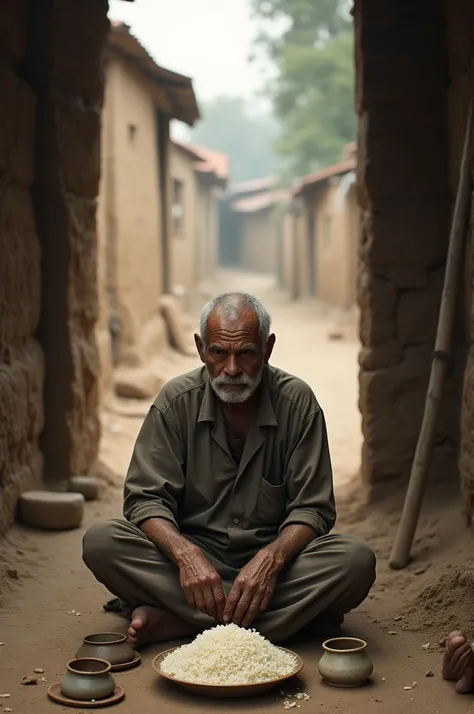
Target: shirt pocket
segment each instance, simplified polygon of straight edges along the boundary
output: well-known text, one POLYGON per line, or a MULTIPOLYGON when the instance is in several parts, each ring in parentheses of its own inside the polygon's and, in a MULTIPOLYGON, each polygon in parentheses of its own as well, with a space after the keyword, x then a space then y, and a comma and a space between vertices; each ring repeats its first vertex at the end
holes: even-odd
POLYGON ((286 491, 286 482, 279 485, 273 485, 261 477, 260 479, 258 497, 257 514, 259 525, 280 527, 286 515, 287 496, 286 491))

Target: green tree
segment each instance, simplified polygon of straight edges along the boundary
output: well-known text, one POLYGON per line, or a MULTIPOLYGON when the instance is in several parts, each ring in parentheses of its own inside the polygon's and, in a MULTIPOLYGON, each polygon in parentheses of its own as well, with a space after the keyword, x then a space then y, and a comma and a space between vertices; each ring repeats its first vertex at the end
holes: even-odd
POLYGON ((254 11, 261 21, 262 31, 259 39, 276 65, 279 74, 269 89, 276 111, 282 122, 282 134, 278 146, 281 155, 287 158, 294 173, 300 175, 314 170, 319 166, 338 161, 344 144, 354 140, 356 122, 353 105, 354 83, 353 54, 353 36, 347 0, 252 0, 254 11), (276 34, 273 28, 279 23, 284 29, 276 34))
POLYGON ((278 125, 269 116, 252 116, 245 100, 239 97, 219 97, 201 107, 202 118, 190 134, 191 141, 225 153, 229 156, 230 162, 232 183, 274 175, 278 170, 279 161, 274 148, 278 132, 278 125))

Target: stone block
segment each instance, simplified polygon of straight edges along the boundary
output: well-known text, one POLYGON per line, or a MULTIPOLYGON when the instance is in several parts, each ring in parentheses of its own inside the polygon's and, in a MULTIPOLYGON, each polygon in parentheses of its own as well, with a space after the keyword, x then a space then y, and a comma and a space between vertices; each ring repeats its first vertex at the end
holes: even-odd
POLYGON ((83 520, 85 499, 80 493, 61 493, 42 491, 29 491, 20 495, 19 504, 20 514, 23 522, 27 525, 35 528, 47 530, 65 530, 74 529, 80 526, 83 520))
POLYGON ((387 278, 399 289, 407 289, 422 288, 426 286, 428 282, 428 272, 426 267, 422 266, 414 265, 403 263, 396 263, 387 265, 387 278))
POLYGON ((443 264, 446 258, 449 232, 449 211, 448 194, 435 200, 403 200, 386 202, 375 209, 371 214, 366 212, 363 217, 363 229, 366 239, 361 246, 361 258, 372 266, 377 274, 388 274, 391 265, 403 265, 408 271, 413 266, 419 268, 427 268, 443 264))
POLYGON ((163 385, 163 380, 154 372, 145 368, 128 369, 121 368, 115 371, 114 381, 116 394, 121 397, 132 399, 154 399, 163 385))
POLYGON ((408 475, 420 428, 429 374, 429 356, 422 350, 412 350, 401 363, 390 368, 371 372, 361 371, 359 381, 360 388, 359 405, 362 415, 362 429, 364 437, 364 476, 370 483, 408 475))
POLYGON ((402 291, 398 300, 396 317, 397 335, 398 342, 401 346, 427 344, 434 350, 444 276, 444 269, 431 271, 428 287, 417 290, 410 290, 402 291))
POLYGON ((361 310, 359 327, 361 343, 367 347, 392 341, 395 336, 395 308, 397 293, 395 286, 389 281, 373 277, 366 267, 361 266, 358 282, 358 302, 361 310))
POLYGON ((393 339, 388 342, 381 344, 374 345, 373 347, 362 347, 359 356, 359 364, 362 369, 366 371, 371 371, 378 370, 394 366, 400 363, 403 359, 403 351, 396 340, 393 339))
POLYGON ((82 495, 86 501, 92 501, 98 498, 101 486, 101 482, 97 477, 91 476, 72 476, 68 483, 68 491, 72 493, 78 493, 82 495))
POLYGON ((159 301, 159 309, 166 323, 168 330, 169 343, 179 351, 184 354, 194 354, 192 335, 191 331, 186 330, 183 319, 183 314, 175 297, 171 295, 163 295, 159 301))

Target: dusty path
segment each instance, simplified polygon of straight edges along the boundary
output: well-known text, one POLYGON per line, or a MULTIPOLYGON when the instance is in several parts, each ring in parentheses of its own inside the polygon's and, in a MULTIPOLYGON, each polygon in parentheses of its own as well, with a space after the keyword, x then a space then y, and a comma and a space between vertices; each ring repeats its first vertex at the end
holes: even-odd
MULTIPOLYGON (((82 530, 62 534, 39 533, 20 528, 12 529, 0 553, 0 572, 9 567, 17 568, 19 580, 8 578, 0 618, 0 693, 11 695, 0 699, 0 713, 10 710, 16 714, 45 714, 62 709, 46 700, 47 685, 57 680, 85 634, 99 630, 125 630, 125 621, 100 609, 108 594, 92 578, 81 563, 80 546, 82 534, 87 526, 98 519, 119 515, 121 508, 121 477, 116 484, 107 488, 101 501, 88 505, 86 521, 82 530), (21 686, 22 678, 31 674, 35 668, 43 668, 46 681, 33 686, 21 686)), ((301 703, 301 711, 335 714, 400 714, 406 710, 424 714, 466 714, 473 699, 455 696, 450 686, 440 680, 440 648, 421 649, 428 635, 403 631, 403 588, 415 588, 419 582, 411 569, 404 577, 389 575, 382 563, 380 581, 372 596, 359 611, 348 618, 347 631, 368 638, 375 665, 374 684, 368 688, 350 691, 328 689, 321 684, 315 669, 320 650, 318 643, 298 641, 292 646, 304 655, 306 666, 299 686, 311 695, 311 700, 301 703)), ((326 338, 334 328, 334 321, 313 305, 291 305, 261 278, 246 281, 244 288, 262 294, 271 310, 278 339, 273 362, 283 368, 297 373, 314 387, 327 416, 338 492, 345 493, 350 476, 357 471, 360 449, 360 426, 357 408, 357 342, 353 339, 331 341, 326 338)), ((262 714, 284 710, 282 697, 277 692, 265 698, 246 702, 195 700, 157 682, 150 665, 153 655, 165 647, 155 647, 144 654, 142 667, 118 677, 127 690, 127 700, 116 709, 127 714, 158 711, 176 714, 194 711, 246 712, 258 710, 262 714)), ((141 420, 108 413, 104 415, 103 458, 109 466, 124 474, 141 420)), ((343 517, 352 529, 370 539, 380 553, 385 554, 397 515, 361 517, 344 506, 343 517)), ((452 538, 457 537, 457 556, 461 561, 468 544, 466 538, 456 530, 451 511, 445 509, 449 520, 440 524, 434 518, 430 525, 442 539, 448 530, 452 538)), ((170 353, 163 358, 163 367, 167 377, 192 368, 198 361, 170 353)), ((242 286, 242 276, 227 274, 216 288, 242 286)), ((439 549, 435 556, 445 562, 450 553, 439 549)), ((433 553, 428 546, 419 557, 429 560, 433 553)), ((433 548, 439 547, 434 536, 429 542, 433 548)), ((443 541, 447 549, 450 542, 446 537, 443 541)))

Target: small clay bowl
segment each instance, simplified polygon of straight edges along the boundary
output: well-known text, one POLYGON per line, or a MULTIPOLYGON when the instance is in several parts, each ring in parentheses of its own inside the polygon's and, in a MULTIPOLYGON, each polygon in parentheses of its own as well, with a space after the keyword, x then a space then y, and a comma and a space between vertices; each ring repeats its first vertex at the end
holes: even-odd
POLYGON ((75 700, 86 701, 106 699, 114 693, 115 687, 115 682, 111 672, 111 667, 110 663, 104 660, 95 658, 77 658, 68 663, 67 667, 67 671, 60 680, 60 688, 62 696, 75 700))
POLYGON ((336 687, 359 687, 365 685, 373 672, 373 665, 366 651, 368 646, 366 641, 358 638, 344 637, 339 637, 326 640, 323 644, 323 654, 318 665, 318 671, 326 684, 336 687))
POLYGON ((136 656, 136 654, 132 647, 128 644, 126 635, 110 632, 90 634, 83 638, 83 642, 76 653, 76 657, 80 658, 87 657, 102 659, 110 663, 113 667, 119 665, 124 665, 133 661, 136 656))

